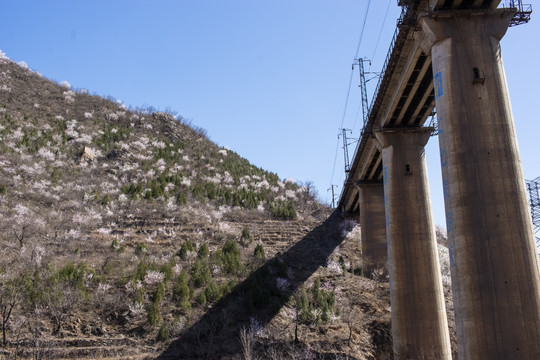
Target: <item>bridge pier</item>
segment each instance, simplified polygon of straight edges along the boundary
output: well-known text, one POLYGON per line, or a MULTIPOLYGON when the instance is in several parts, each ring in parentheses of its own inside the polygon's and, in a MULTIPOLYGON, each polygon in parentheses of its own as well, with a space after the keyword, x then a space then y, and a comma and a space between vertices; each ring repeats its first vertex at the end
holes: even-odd
POLYGON ((359 187, 360 215, 362 254, 367 258, 368 265, 363 267, 366 272, 376 267, 387 266, 388 260, 385 213, 384 192, 383 182, 360 182, 359 187))
POLYGON ((422 29, 420 41, 425 52, 431 52, 435 86, 435 97, 440 130, 439 138, 451 266, 459 359, 540 359, 540 287, 539 268, 530 216, 499 41, 504 36, 513 13, 499 9, 488 11, 438 12, 436 18, 427 16, 420 18, 422 29))
POLYGON ((392 313, 392 329, 394 353, 394 359, 451 359, 451 348, 443 294, 434 226, 431 209, 424 148, 433 128, 389 128, 374 133, 382 151, 384 192, 386 211, 386 229, 388 240, 388 264, 389 270, 392 313))

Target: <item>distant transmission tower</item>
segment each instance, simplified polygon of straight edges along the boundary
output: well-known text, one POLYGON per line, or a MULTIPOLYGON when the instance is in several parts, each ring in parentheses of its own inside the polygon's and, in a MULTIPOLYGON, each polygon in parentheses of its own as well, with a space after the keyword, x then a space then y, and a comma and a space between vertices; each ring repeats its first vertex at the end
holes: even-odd
POLYGON ((531 211, 533 226, 535 233, 537 234, 536 239, 537 249, 540 254, 540 177, 535 178, 537 179, 531 180, 526 180, 526 185, 529 195, 531 211))

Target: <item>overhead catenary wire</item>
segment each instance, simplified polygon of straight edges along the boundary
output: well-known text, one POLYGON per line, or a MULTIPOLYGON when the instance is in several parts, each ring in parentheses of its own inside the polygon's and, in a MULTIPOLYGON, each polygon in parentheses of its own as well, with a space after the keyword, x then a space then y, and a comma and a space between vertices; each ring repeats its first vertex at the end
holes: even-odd
POLYGON ((365 28, 367 21, 371 0, 369 0, 367 5, 365 14, 362 27, 361 32, 357 46, 357 47, 354 59, 355 58, 356 60, 358 57, 358 53, 359 53, 365 28))
MULTIPOLYGON (((359 53, 365 28, 367 21, 371 0, 369 0, 367 4, 362 27, 358 42, 354 59, 358 58, 358 53, 359 53)), ((343 113, 341 121, 340 128, 342 128, 345 120, 349 99, 350 95, 350 91, 354 72, 354 67, 350 74, 349 80, 343 113)), ((332 171, 330 183, 332 185, 335 173, 335 169, 337 161, 337 156, 339 149, 339 136, 336 143, 336 149, 332 171)))
POLYGON ((380 40, 385 24, 391 3, 392 0, 389 0, 388 3, 386 10, 379 33, 373 53, 371 59, 374 59, 380 40))

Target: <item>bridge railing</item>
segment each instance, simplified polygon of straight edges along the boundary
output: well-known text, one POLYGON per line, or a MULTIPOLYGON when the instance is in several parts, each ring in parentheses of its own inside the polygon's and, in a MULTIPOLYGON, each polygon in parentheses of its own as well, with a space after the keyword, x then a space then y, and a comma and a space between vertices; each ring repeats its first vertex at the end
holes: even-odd
POLYGON ((399 34, 400 28, 406 15, 405 7, 403 7, 400 16, 397 20, 397 26, 392 38, 382 69, 380 73, 379 79, 373 94, 372 100, 368 109, 367 116, 365 117, 363 126, 364 128, 362 131, 363 133, 369 120, 369 118, 383 79, 387 69, 397 38, 399 34))

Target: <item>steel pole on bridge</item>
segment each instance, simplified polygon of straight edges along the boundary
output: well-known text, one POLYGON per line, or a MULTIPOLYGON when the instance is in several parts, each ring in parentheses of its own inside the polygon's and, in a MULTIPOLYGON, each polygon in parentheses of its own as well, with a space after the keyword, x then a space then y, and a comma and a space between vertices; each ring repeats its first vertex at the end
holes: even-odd
POLYGON ((507 10, 449 11, 421 17, 420 41, 424 50, 432 56, 437 114, 439 121, 439 137, 452 278, 459 359, 540 359, 540 288, 539 267, 507 86, 499 41, 504 36, 513 13, 507 10))
POLYGON ((397 128, 381 130, 374 133, 382 151, 384 194, 386 214, 386 231, 388 239, 388 265, 390 277, 390 286, 392 326, 394 356, 395 360, 416 359, 432 359, 451 360, 450 340, 443 293, 434 225, 432 216, 424 148, 434 128, 397 128))

